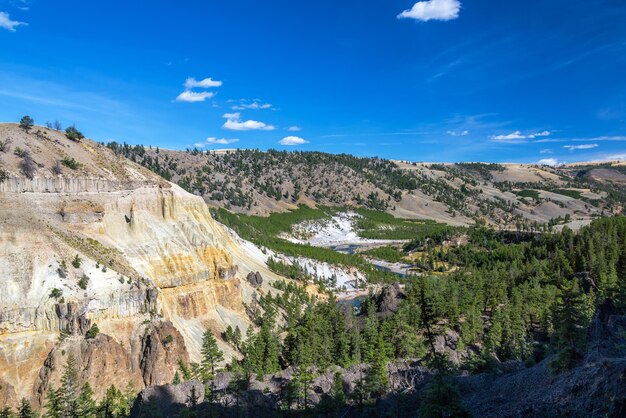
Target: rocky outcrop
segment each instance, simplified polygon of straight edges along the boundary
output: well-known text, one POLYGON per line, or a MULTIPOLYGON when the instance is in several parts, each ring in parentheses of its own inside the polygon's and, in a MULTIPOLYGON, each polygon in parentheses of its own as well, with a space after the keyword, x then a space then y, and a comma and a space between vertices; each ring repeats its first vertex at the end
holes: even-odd
POLYGON ((255 288, 259 288, 262 284, 263 283, 263 279, 260 273, 259 272, 253 273, 255 272, 249 272, 246 278, 249 283, 255 288))
POLYGON ((394 283, 396 284, 384 286, 376 297, 376 304, 378 313, 381 318, 385 319, 397 312, 401 301, 405 296, 401 289, 399 283, 394 283))
POLYGON ((189 356, 185 346, 183 337, 173 325, 170 321, 165 321, 156 326, 152 326, 146 330, 141 342, 141 356, 139 362, 144 385, 149 386, 166 382, 171 382, 178 367, 178 362, 181 361, 186 364, 189 362, 189 356))
POLYGON ((120 341, 106 334, 98 334, 94 339, 86 339, 79 337, 68 337, 49 352, 39 372, 34 387, 36 405, 44 405, 47 388, 51 385, 58 387, 65 366, 70 355, 74 358, 78 372, 78 387, 89 382, 98 398, 112 385, 124 390, 129 384, 138 390, 146 385, 163 384, 171 382, 178 367, 178 359, 188 363, 189 359, 182 336, 169 321, 158 321, 135 327, 128 336, 128 340, 120 341))
POLYGON ((62 134, 43 128, 43 135, 27 134, 13 125, 0 125, 0 137, 11 136, 14 146, 29 150, 38 165, 33 180, 20 175, 19 158, 12 153, 0 153, 0 163, 9 177, 0 182, 0 342, 0 398, 11 396, 14 407, 18 399, 36 394, 40 402, 48 384, 56 384, 67 353, 73 353, 84 369, 81 379, 105 390, 110 383, 122 388, 130 381, 138 388, 172 381, 177 361, 199 361, 202 334, 207 330, 214 332, 227 359, 234 355, 233 348, 218 338, 228 325, 244 330, 251 324, 244 307, 277 276, 268 270, 263 261, 251 256, 238 239, 213 220, 203 200, 166 181, 143 168, 115 154, 102 145, 86 140, 79 142, 67 141, 62 134), (241 276, 240 271, 259 271, 265 279, 262 285, 254 287, 241 276), (56 162, 64 158, 74 159, 78 165, 75 170, 63 166, 61 175, 52 174, 51 169, 56 162), (84 338, 85 331, 96 322, 103 335, 91 341, 84 338), (95 352, 105 353, 99 359, 95 352))
MULTIPOLYGON (((510 368, 503 364, 499 373, 472 375, 462 375, 451 378, 451 382, 457 385, 466 406, 474 417, 537 417, 542 416, 593 417, 597 416, 619 418, 626 416, 626 320, 626 316, 609 315, 602 321, 598 316, 589 329, 591 339, 585 359, 571 370, 553 375, 548 366, 554 355, 531 367, 510 368)), ((292 397, 288 389, 295 376, 292 368, 273 375, 266 376, 261 380, 252 379, 245 390, 235 391, 232 384, 234 377, 231 373, 219 373, 210 385, 213 391, 213 403, 200 405, 198 411, 215 413, 219 416, 272 416, 279 409, 286 408, 292 397)), ((347 417, 372 416, 413 416, 419 408, 424 389, 432 379, 432 372, 418 361, 390 364, 387 368, 390 389, 387 395, 379 398, 373 407, 354 404, 339 409, 339 415, 347 417)), ((147 407, 155 407, 167 417, 186 406, 190 386, 197 383, 188 382, 184 385, 147 388, 142 392, 133 409, 133 416, 137 417, 147 407)), ((330 394, 335 373, 341 376, 343 390, 346 395, 353 393, 365 374, 366 365, 358 365, 345 369, 339 368, 318 374, 308 388, 307 397, 310 406, 318 405, 326 395, 330 394)))
POLYGON ((41 177, 37 176, 32 179, 16 176, 12 176, 0 183, 0 192, 21 193, 29 192, 46 193, 103 193, 124 190, 132 190, 140 187, 149 186, 154 183, 145 181, 121 181, 98 178, 76 178, 59 176, 53 177, 41 177))

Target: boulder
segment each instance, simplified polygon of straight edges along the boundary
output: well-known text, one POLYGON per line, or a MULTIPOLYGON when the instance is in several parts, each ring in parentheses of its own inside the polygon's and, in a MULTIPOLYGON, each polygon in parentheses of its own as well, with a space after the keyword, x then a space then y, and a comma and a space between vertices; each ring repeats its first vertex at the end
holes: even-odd
POLYGON ((247 276, 247 280, 253 287, 258 288, 262 285, 263 281, 261 274, 257 271, 256 273, 252 272, 250 272, 247 276))

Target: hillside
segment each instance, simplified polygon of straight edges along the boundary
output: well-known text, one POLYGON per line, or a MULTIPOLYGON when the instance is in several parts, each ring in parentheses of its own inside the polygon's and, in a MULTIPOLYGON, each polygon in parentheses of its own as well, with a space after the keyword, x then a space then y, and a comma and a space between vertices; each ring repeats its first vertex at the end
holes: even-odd
POLYGON ((487 164, 477 163, 437 164, 398 162, 374 158, 359 158, 347 155, 336 155, 317 152, 292 152, 241 150, 215 152, 198 150, 176 151, 114 143, 107 146, 117 154, 125 156, 204 199, 210 206, 223 207, 236 212, 265 216, 271 213, 295 209, 298 204, 361 207, 386 211, 400 218, 429 219, 454 225, 471 225, 478 219, 503 228, 532 228, 537 225, 562 223, 566 220, 576 229, 598 215, 623 212, 624 167, 617 164, 590 165, 580 164, 570 166, 554 167, 519 164, 487 164))
POLYGON ((207 330, 216 335, 227 360, 237 353, 219 337, 229 325, 244 330, 252 324, 247 308, 280 277, 268 270, 263 261, 254 257, 237 236, 214 221, 203 201, 146 169, 116 155, 105 147, 87 139, 72 142, 61 132, 36 126, 27 132, 12 124, 2 124, 0 128, 0 341, 0 403, 15 406, 21 398, 33 399, 35 407, 42 407, 48 386, 58 383, 69 354, 76 360, 78 384, 90 383, 98 398, 113 384, 121 389, 130 384, 137 390, 147 385, 170 382, 178 369, 178 362, 198 361, 203 333, 207 330), (250 282, 247 278, 250 272, 258 272, 263 281, 250 282))

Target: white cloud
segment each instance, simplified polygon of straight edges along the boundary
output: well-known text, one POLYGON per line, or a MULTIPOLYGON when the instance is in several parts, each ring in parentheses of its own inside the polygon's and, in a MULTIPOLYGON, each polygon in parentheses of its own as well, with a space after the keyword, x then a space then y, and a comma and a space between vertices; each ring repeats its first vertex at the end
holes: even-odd
POLYGON ((554 166, 563 164, 556 159, 554 158, 548 158, 546 159, 542 159, 537 162, 537 164, 541 165, 554 166))
POLYGON ((277 129, 272 125, 268 125, 262 122, 257 121, 253 120, 241 121, 241 116, 239 112, 235 113, 227 113, 222 116, 228 120, 221 126, 225 129, 238 131, 257 130, 264 130, 268 131, 277 129))
POLYGON ((532 139, 540 137, 546 137, 551 135, 551 131, 545 131, 528 134, 524 134, 520 131, 516 131, 509 134, 499 135, 492 135, 490 138, 491 140, 499 142, 514 143, 522 143, 527 139, 532 139))
POLYGON ((203 102, 207 99, 212 98, 215 94, 212 92, 195 92, 188 90, 184 90, 174 101, 181 102, 194 103, 199 102, 203 102))
POLYGON ((519 131, 512 132, 514 133, 503 135, 493 135, 489 138, 495 141, 507 142, 508 141, 515 141, 519 140, 526 139, 526 136, 524 135, 519 131))
POLYGON ((458 18, 461 7, 460 1, 456 0, 429 0, 415 3, 411 9, 404 11, 397 16, 398 19, 407 18, 414 19, 425 22, 431 20, 440 20, 444 21, 451 20, 458 18))
POLYGON ((470 133, 468 130, 464 130, 459 132, 454 131, 450 131, 446 132, 451 136, 458 137, 466 136, 470 134, 470 133))
POLYGON ((15 32, 17 27, 20 26, 24 26, 28 25, 27 23, 13 20, 12 21, 8 13, 4 12, 0 12, 0 28, 3 28, 13 32, 15 32))
POLYGON ((230 139, 224 138, 209 137, 206 141, 209 144, 218 144, 225 145, 235 143, 239 141, 239 139, 235 138, 230 139))
POLYGON ((293 146, 305 144, 310 142, 302 138, 294 136, 287 136, 280 141, 278 142, 282 145, 289 146, 293 146))
POLYGON ((551 132, 549 131, 544 131, 540 132, 528 135, 528 139, 529 138, 546 137, 551 135, 551 132))
POLYGON ((540 154, 553 154, 553 150, 551 149, 542 149, 541 151, 540 149, 540 154))
POLYGON ((583 144, 579 145, 565 145, 562 147, 571 151, 576 150, 581 150, 590 149, 598 147, 598 144, 583 144))
POLYGON ((221 81, 213 80, 211 77, 200 80, 196 80, 193 76, 186 79, 184 86, 187 91, 194 88, 208 88, 219 87, 223 84, 221 81))
POLYGON ((273 109, 272 104, 264 103, 257 99, 250 102, 246 100, 241 100, 239 104, 232 106, 232 110, 244 110, 249 109, 254 110, 258 110, 273 109))
POLYGON ((206 147, 205 146, 206 144, 204 143, 194 143, 194 146, 200 148, 206 147))
POLYGON ((292 132, 296 132, 301 131, 301 128, 298 126, 290 126, 288 129, 288 131, 292 132))

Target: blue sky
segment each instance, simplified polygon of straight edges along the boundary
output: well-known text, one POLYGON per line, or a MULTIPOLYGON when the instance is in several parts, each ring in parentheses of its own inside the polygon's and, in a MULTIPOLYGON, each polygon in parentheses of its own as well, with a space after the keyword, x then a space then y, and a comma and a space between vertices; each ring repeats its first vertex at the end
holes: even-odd
POLYGON ((75 123, 86 135, 100 141, 114 140, 180 149, 200 144, 206 149, 238 147, 242 148, 315 150, 421 161, 460 161, 561 162, 626 158, 626 4, 623 0, 563 1, 433 0, 417 3, 413 0, 221 1, 153 1, 149 2, 62 0, 0 0, 0 121, 14 121, 29 113, 40 124, 57 119, 65 125, 75 123))

